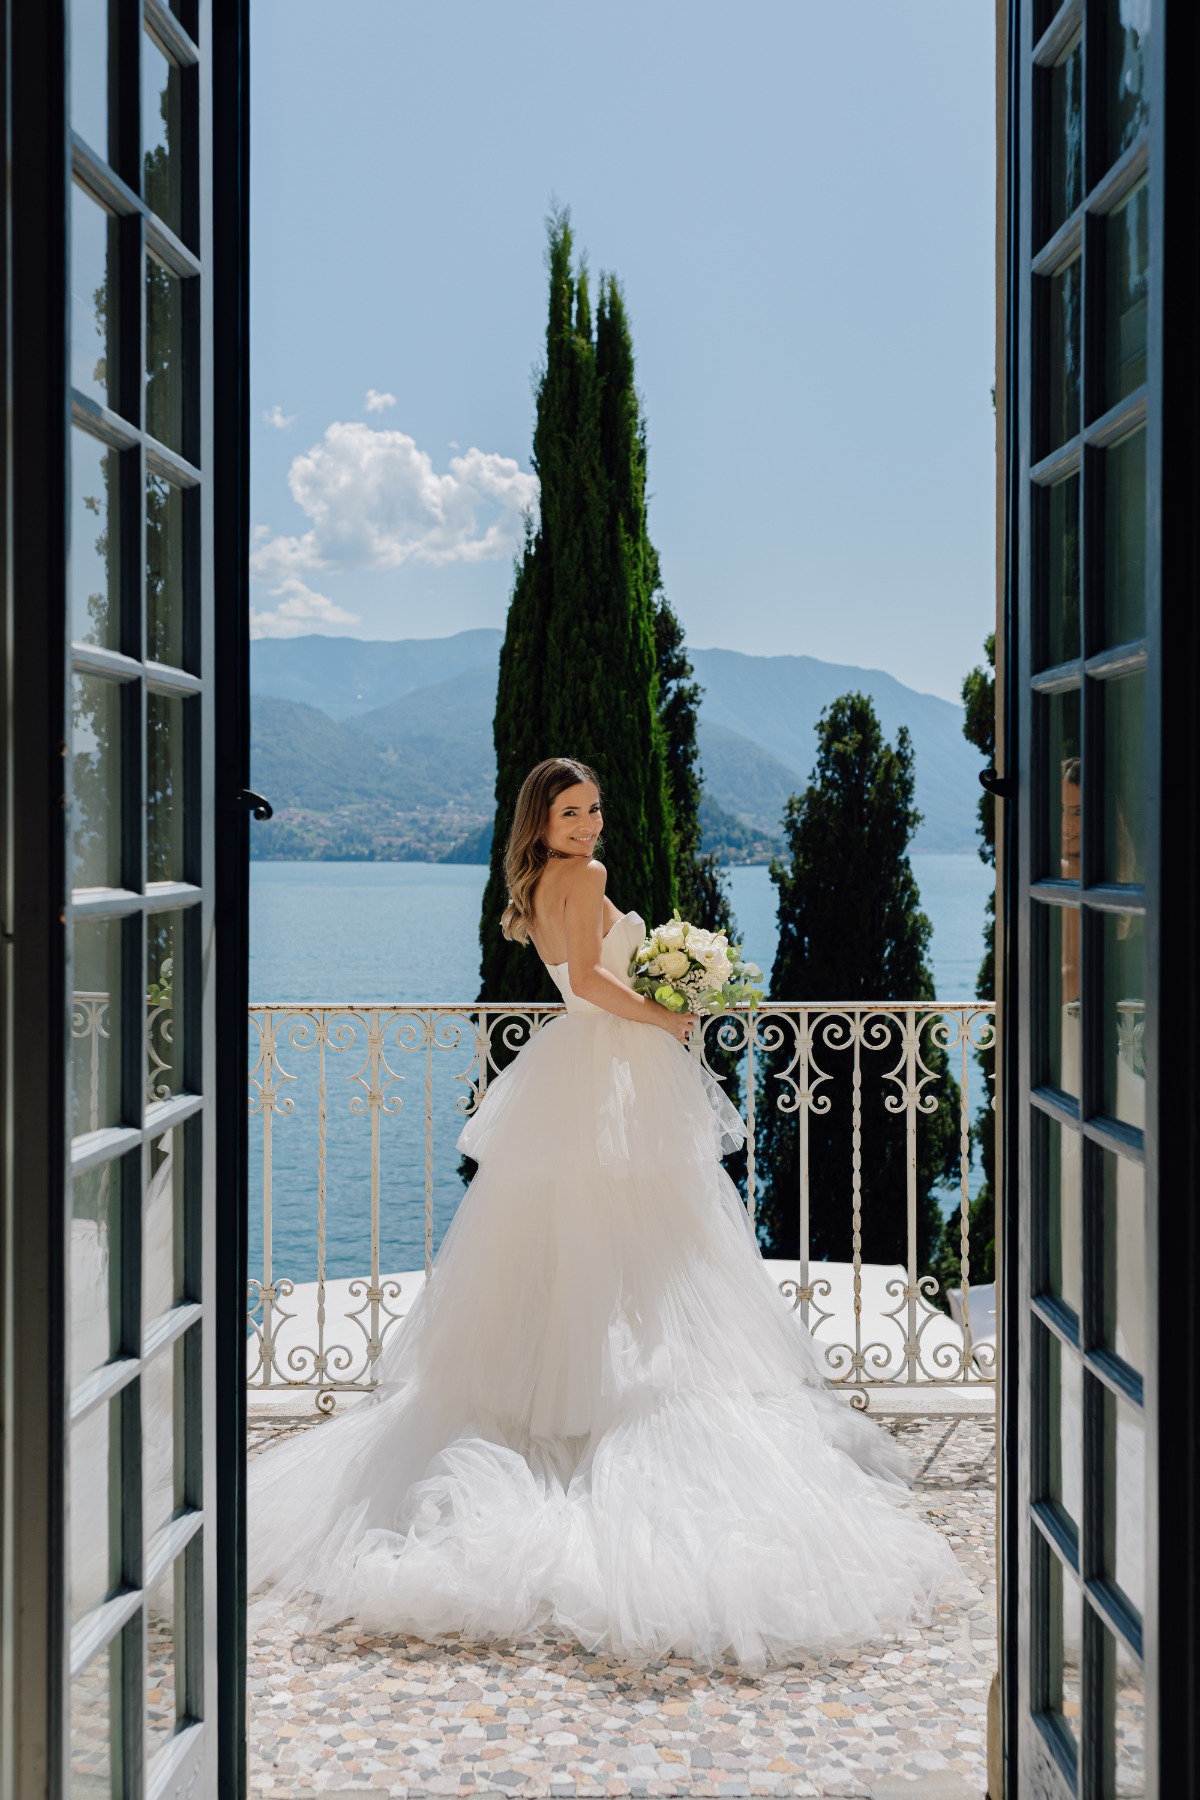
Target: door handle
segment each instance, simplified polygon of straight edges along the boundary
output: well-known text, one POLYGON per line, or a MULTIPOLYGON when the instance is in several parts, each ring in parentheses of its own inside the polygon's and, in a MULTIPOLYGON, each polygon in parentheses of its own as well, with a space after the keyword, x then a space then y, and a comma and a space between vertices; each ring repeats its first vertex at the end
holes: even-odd
POLYGON ((256 820, 263 821, 270 820, 273 816, 273 808, 270 802, 259 794, 251 790, 242 790, 238 796, 238 802, 251 811, 252 815, 256 820))
POLYGON ((999 775, 993 765, 979 772, 978 778, 982 787, 996 799, 1009 800, 1015 798, 1015 784, 1011 778, 999 775))

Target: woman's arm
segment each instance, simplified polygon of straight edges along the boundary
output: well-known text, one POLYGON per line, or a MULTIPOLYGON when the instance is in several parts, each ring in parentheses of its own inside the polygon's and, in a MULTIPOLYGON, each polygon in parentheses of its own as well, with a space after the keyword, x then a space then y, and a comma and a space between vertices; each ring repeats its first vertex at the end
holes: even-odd
POLYGON ((568 976, 573 993, 618 1016, 664 1028, 683 1043, 698 1017, 692 1012, 673 1013, 649 997, 636 993, 602 964, 604 894, 607 874, 603 864, 590 860, 567 882, 564 913, 568 976))

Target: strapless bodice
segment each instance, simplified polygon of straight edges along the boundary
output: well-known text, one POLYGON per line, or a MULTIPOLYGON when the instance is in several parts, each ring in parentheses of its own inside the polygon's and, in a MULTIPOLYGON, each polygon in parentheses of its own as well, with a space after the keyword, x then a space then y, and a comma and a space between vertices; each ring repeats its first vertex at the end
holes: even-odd
MULTIPOLYGON (((602 939, 601 958, 603 966, 629 986, 633 985, 629 972, 629 964, 634 952, 646 934, 645 922, 636 911, 629 911, 614 923, 602 939)), ((606 1010, 575 994, 570 986, 567 962, 554 965, 546 965, 552 978, 562 994, 567 1011, 573 1013, 601 1013, 606 1010)))

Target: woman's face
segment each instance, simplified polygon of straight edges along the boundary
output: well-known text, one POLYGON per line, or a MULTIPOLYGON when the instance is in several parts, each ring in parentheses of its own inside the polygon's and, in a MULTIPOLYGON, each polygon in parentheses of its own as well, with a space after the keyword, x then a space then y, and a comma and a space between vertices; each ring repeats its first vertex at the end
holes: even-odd
POLYGON ((603 826, 598 788, 593 783, 583 782, 564 789, 551 801, 545 835, 547 847, 561 855, 590 856, 603 826))

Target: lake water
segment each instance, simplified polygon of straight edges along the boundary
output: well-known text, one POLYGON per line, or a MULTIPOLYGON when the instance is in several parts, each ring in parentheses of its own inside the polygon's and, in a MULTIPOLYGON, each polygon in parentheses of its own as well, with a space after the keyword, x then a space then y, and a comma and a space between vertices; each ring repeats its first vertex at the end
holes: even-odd
MULTIPOLYGON (((473 1000, 478 990, 478 921, 486 870, 483 866, 409 863, 252 862, 250 990, 251 1002, 426 1003, 473 1000)), ((365 1273, 369 1267, 370 1109, 361 1077, 366 1050, 361 1027, 349 1048, 327 1052, 328 1117, 326 1271, 330 1277, 365 1273)), ((279 1061, 295 1079, 281 1088, 293 1110, 273 1117, 273 1267, 276 1278, 314 1279, 317 1253, 316 1055, 303 1032, 294 1041, 289 1029, 279 1061)), ((396 1043, 387 1055, 399 1078, 387 1091, 399 1109, 380 1113, 380 1254, 383 1271, 419 1268, 423 1263, 425 1170, 424 1105, 425 1055, 396 1043)), ((982 951, 984 904, 992 873, 973 855, 917 853, 912 858, 924 908, 933 924, 932 960, 939 999, 972 998, 982 951)), ((439 1243, 463 1192, 454 1140, 463 1120, 455 1107, 470 1054, 438 1051, 428 1060, 434 1080, 433 1136, 434 1248, 439 1243)), ((765 866, 729 870, 731 896, 746 953, 769 973, 776 945, 775 890, 765 866)), ((251 1118, 251 1273, 262 1268, 262 1122, 251 1118)))

